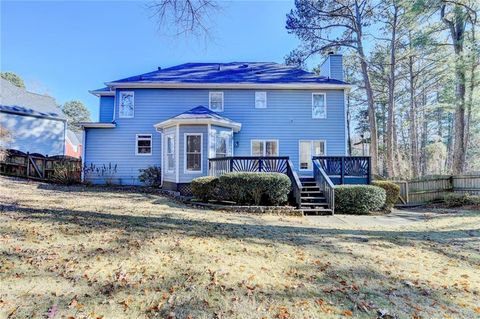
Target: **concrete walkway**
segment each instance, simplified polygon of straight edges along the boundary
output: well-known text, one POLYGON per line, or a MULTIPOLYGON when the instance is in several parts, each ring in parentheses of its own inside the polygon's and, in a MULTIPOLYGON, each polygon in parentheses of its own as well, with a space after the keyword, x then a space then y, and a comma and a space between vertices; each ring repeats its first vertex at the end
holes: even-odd
POLYGON ((391 214, 381 215, 343 215, 337 214, 333 216, 304 216, 309 222, 316 225, 340 225, 347 226, 345 225, 366 226, 402 226, 424 221, 444 214, 439 214, 430 212, 394 209, 391 214))

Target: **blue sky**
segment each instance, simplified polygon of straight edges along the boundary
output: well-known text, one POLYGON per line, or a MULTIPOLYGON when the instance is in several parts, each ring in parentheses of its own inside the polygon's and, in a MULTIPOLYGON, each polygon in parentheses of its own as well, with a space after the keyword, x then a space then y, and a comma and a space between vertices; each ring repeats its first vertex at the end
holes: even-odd
POLYGON ((223 2, 221 11, 213 21, 213 39, 208 40, 191 38, 166 36, 160 33, 145 2, 84 1, 80 2, 68 1, 41 2, 1 1, 1 71, 14 71, 25 80, 28 89, 41 93, 47 93, 56 98, 59 105, 74 98, 83 101, 91 111, 93 121, 98 118, 98 99, 87 91, 102 87, 104 82, 154 70, 159 66, 165 67, 187 62, 271 61, 282 62, 285 55, 299 44, 298 40, 285 30, 286 14, 294 7, 293 1, 249 1, 223 2))

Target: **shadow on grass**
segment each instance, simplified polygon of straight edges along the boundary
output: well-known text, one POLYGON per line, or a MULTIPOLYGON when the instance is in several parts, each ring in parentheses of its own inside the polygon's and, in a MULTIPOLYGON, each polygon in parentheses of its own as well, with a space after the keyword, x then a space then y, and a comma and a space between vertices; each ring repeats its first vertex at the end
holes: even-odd
MULTIPOLYGON (((75 210, 49 209, 39 209, 6 204, 1 206, 0 211, 23 214, 26 219, 49 221, 53 223, 68 224, 73 224, 93 230, 98 230, 111 228, 124 229, 127 233, 134 232, 146 236, 155 232, 163 232, 176 231, 186 235, 198 237, 222 237, 228 239, 241 239, 247 241, 269 243, 281 243, 300 246, 309 245, 324 245, 326 240, 339 236, 345 241, 358 242, 359 238, 366 242, 371 241, 383 241, 400 246, 409 247, 419 242, 427 243, 430 248, 437 253, 453 258, 460 258, 476 265, 480 262, 474 256, 478 255, 478 250, 473 248, 470 252, 465 246, 463 250, 471 253, 471 258, 446 252, 437 244, 447 244, 461 242, 467 242, 480 245, 480 229, 472 227, 460 230, 403 231, 399 230, 367 230, 341 229, 282 225, 260 224, 243 220, 243 223, 220 222, 182 218, 181 214, 173 213, 164 213, 157 216, 145 216, 114 214, 98 212, 75 210)), ((158 199, 158 204, 167 205, 171 201, 158 199)), ((178 207, 172 201, 173 207, 178 207)))

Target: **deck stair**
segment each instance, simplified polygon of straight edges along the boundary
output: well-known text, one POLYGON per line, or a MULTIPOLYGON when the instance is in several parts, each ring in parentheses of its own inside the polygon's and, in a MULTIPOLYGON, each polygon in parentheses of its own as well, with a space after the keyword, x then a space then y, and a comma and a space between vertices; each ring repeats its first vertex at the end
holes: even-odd
POLYGON ((301 205, 300 209, 307 215, 323 215, 332 214, 332 210, 328 208, 323 192, 319 188, 314 178, 312 177, 299 177, 302 184, 301 197, 301 205))

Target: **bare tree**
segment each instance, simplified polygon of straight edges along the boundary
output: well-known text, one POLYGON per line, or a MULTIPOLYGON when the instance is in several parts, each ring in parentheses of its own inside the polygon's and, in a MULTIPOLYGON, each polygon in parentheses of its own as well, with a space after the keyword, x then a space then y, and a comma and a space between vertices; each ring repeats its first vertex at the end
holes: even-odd
POLYGON ((367 100, 370 135, 370 152, 373 172, 378 173, 378 137, 374 98, 369 72, 368 60, 364 47, 365 27, 372 23, 373 12, 374 8, 372 2, 367 0, 322 0, 318 1, 308 0, 297 0, 295 3, 296 9, 291 11, 287 16, 287 23, 286 27, 289 32, 295 34, 301 40, 303 45, 300 49, 293 52, 287 58, 288 62, 296 61, 302 62, 312 55, 324 53, 328 50, 339 48, 353 50, 356 54, 359 61, 367 100))
POLYGON ((158 19, 158 25, 160 29, 168 29, 173 27, 175 31, 175 35, 185 35, 192 34, 198 36, 205 35, 209 35, 211 19, 213 14, 219 9, 218 3, 214 0, 160 0, 151 2, 146 6, 153 12, 152 16, 158 19))

